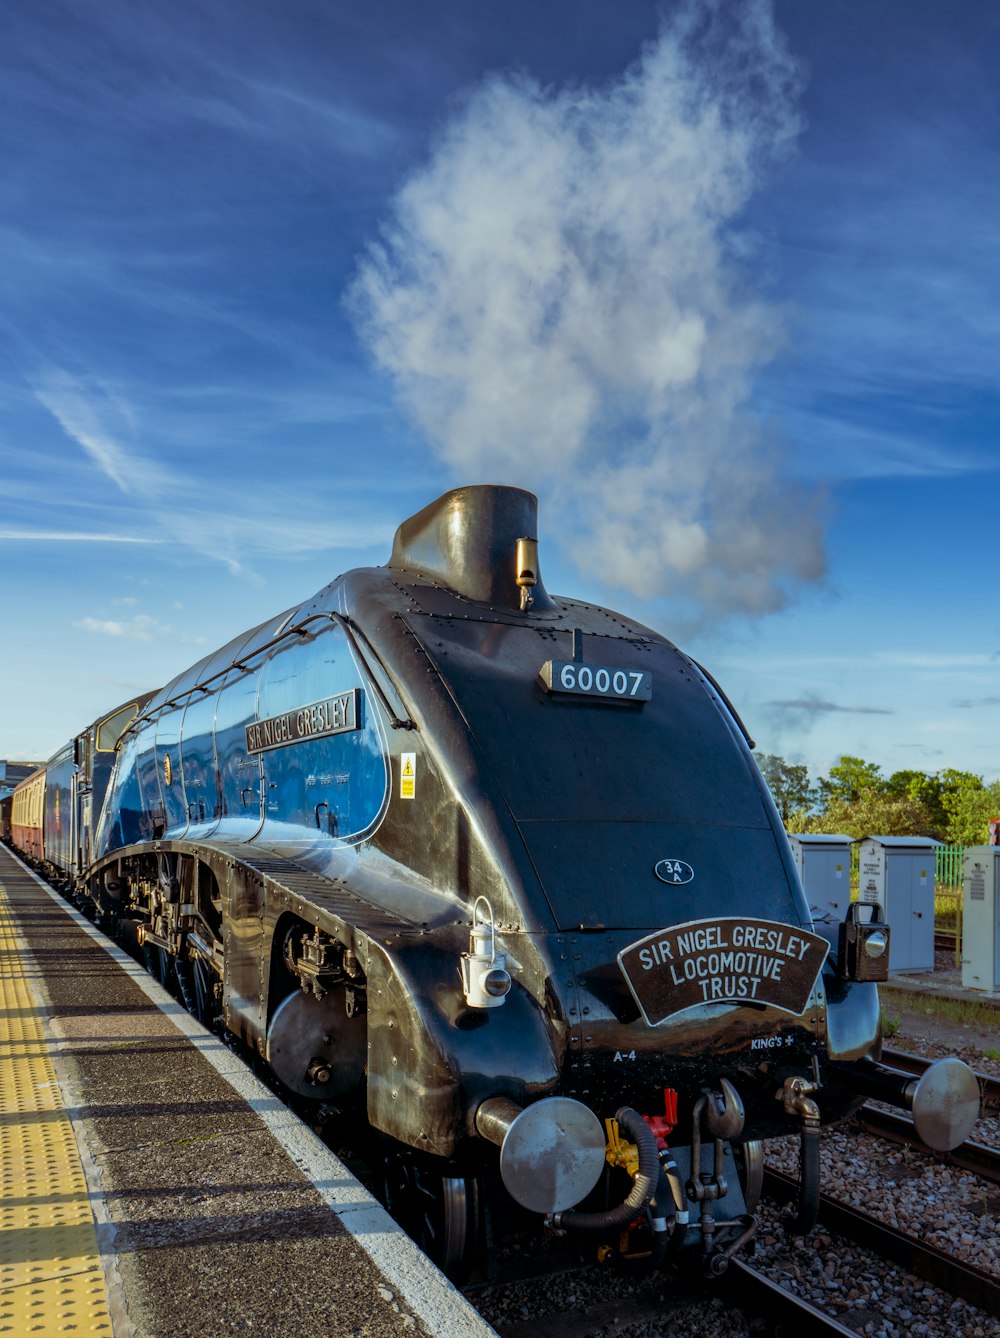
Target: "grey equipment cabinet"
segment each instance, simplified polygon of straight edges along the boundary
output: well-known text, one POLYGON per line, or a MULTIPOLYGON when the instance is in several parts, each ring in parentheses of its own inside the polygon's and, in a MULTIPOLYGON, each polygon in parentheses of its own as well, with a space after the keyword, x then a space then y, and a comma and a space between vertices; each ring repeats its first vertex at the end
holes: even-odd
POLYGON ((803 888, 813 919, 815 931, 835 943, 850 902, 850 857, 853 838, 845 834, 788 834, 788 839, 803 888))
POLYGON ((1000 989, 1000 847, 984 845, 967 848, 964 854, 962 946, 962 984, 964 988, 994 991, 1000 989))
POLYGON ((869 836, 861 840, 859 854, 860 887, 859 898, 862 902, 877 902, 882 908, 885 921, 891 927, 890 974, 929 972, 934 970, 935 851, 940 842, 924 837, 869 836))

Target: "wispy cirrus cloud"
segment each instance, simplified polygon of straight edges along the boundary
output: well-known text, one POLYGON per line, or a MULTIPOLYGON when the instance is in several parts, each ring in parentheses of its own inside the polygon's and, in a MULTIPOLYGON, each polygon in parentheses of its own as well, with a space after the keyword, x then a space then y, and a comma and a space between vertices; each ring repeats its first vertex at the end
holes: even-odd
POLYGON ((820 715, 836 713, 871 715, 890 715, 895 713, 891 710, 879 707, 843 705, 823 700, 817 697, 806 697, 797 699, 782 699, 769 701, 765 704, 772 708, 792 712, 799 712, 811 715, 820 715))
POLYGON ((59 369, 50 366, 32 385, 36 398, 55 418, 68 436, 77 441, 96 466, 124 493, 156 500, 177 481, 155 461, 146 457, 135 447, 126 446, 122 438, 135 435, 138 427, 131 407, 109 386, 96 382, 86 383, 59 369))
POLYGON ((204 644, 206 637, 185 635, 177 632, 174 628, 149 615, 137 613, 128 620, 96 618, 89 616, 74 621, 72 626, 77 629, 112 638, 142 641, 162 640, 197 645, 204 644))
MULTIPOLYGON (((777 741, 775 748, 780 750, 782 738, 793 738, 797 741, 814 732, 824 733, 824 725, 835 719, 840 721, 840 731, 848 730, 850 717, 869 718, 894 715, 893 710, 875 706, 840 703, 815 693, 807 693, 800 696, 767 700, 760 704, 761 715, 767 723, 767 732, 772 734, 777 741)), ((754 732, 759 740, 765 731, 759 729, 754 732)), ((847 747, 840 743, 844 751, 853 751, 854 745, 847 747)))
POLYGON ((339 153, 350 159, 390 149, 406 131, 365 107, 363 98, 343 91, 349 78, 331 78, 330 62, 318 59, 310 43, 296 51, 293 43, 254 43, 227 24, 224 41, 215 40, 211 17, 204 23, 191 12, 181 15, 156 10, 130 11, 127 6, 107 5, 88 12, 82 22, 68 16, 57 39, 47 23, 22 24, 17 34, 17 81, 19 98, 41 114, 57 113, 99 135, 115 127, 121 136, 190 129, 186 122, 230 132, 299 158, 339 153), (60 46, 71 47, 75 59, 52 59, 60 46), (150 56, 152 52, 157 78, 150 78, 150 56))
POLYGON ((950 652, 930 653, 921 651, 917 652, 893 651, 891 652, 876 652, 873 657, 875 663, 891 667, 909 668, 933 670, 947 670, 986 667, 994 658, 991 654, 980 652, 956 653, 950 652))
POLYGON ((83 531, 32 530, 0 528, 0 540, 7 540, 17 542, 99 543, 153 545, 161 544, 163 540, 154 537, 83 531))
POLYGON ((798 454, 795 467, 808 478, 845 480, 884 479, 959 478, 970 473, 995 470, 997 466, 993 453, 973 445, 962 447, 951 443, 916 439, 915 430, 904 425, 882 428, 852 421, 852 411, 832 404, 804 409, 793 403, 787 404, 788 395, 779 409, 788 434, 811 443, 812 450, 798 454))
MULTIPOLYGON (((277 479, 271 453, 254 460, 244 451, 240 467, 213 478, 204 468, 206 454, 204 425, 195 445, 185 440, 186 451, 177 451, 173 424, 165 441, 163 431, 147 431, 145 423, 158 415, 156 399, 142 393, 127 395, 100 379, 75 375, 50 365, 32 377, 32 393, 103 478, 111 481, 124 500, 120 514, 128 517, 128 531, 118 534, 104 528, 92 530, 23 525, 0 530, 0 538, 177 545, 221 564, 235 575, 252 575, 254 558, 285 557, 370 545, 374 535, 390 536, 394 526, 385 488, 372 504, 333 514, 319 491, 304 492, 293 480, 277 479), (190 469, 163 467, 155 454, 169 444, 190 469), (150 533, 135 535, 136 522, 150 533)), ((50 513, 54 497, 50 478, 45 479, 35 503, 44 501, 50 513)), ((113 507, 102 507, 102 522, 115 511, 113 507)), ((63 506, 73 506, 72 498, 65 497, 63 506)))
MULTIPOLYGON (((865 652, 864 663, 865 671, 882 670, 889 672, 901 670, 914 670, 935 673, 953 673, 986 668, 1000 658, 1000 653, 972 651, 966 652, 933 652, 893 649, 865 652)), ((720 659, 727 667, 781 673, 799 670, 857 669, 859 664, 858 654, 801 654, 789 652, 777 657, 756 657, 749 659, 730 654, 720 659)))
POLYGON ((953 716, 937 719, 926 719, 918 722, 913 727, 916 732, 935 735, 942 734, 951 737, 958 735, 973 736, 981 731, 978 723, 968 719, 956 720, 953 716))
POLYGON ((211 66, 212 93, 205 93, 202 87, 183 90, 176 87, 155 94, 153 104, 164 119, 188 118, 271 145, 302 158, 318 152, 339 152, 356 159, 389 150, 401 137, 399 129, 383 119, 364 112, 359 106, 269 78, 251 77, 217 64, 211 66))

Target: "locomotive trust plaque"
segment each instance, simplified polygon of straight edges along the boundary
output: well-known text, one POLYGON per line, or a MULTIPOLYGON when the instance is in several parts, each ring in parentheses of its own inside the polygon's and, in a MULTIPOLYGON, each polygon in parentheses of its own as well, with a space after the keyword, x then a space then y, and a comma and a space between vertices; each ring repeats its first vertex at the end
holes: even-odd
POLYGON ((647 1023, 652 1026, 693 1006, 717 1002, 767 1004, 794 1015, 803 1013, 829 948, 827 940, 805 930, 779 922, 730 918, 688 922, 658 931, 629 946, 617 956, 621 971, 647 1023))

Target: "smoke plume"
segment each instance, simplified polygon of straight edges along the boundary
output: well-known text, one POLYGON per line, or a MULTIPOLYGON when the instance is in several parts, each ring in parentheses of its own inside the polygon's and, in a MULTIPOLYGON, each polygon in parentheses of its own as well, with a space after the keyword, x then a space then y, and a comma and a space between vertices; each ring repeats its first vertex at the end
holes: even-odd
POLYGON ((424 165, 402 184, 379 242, 365 254, 347 299, 354 319, 404 402, 459 482, 503 481, 531 488, 542 497, 547 530, 557 529, 582 569, 641 598, 683 593, 717 613, 768 611, 784 604, 789 584, 823 574, 823 546, 815 500, 782 474, 782 459, 747 408, 754 375, 780 348, 779 310, 754 291, 753 245, 740 220, 750 197, 774 161, 790 149, 798 131, 799 70, 774 28, 768 5, 751 1, 737 6, 701 3, 679 11, 622 77, 599 87, 543 88, 525 74, 495 74, 468 95, 441 134, 424 165))

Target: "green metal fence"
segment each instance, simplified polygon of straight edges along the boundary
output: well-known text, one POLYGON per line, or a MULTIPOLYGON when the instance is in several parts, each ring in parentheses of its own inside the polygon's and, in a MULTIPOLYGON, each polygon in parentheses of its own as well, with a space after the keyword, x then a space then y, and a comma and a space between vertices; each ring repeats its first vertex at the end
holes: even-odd
POLYGON ((962 886, 965 847, 961 845, 944 845, 936 848, 935 855, 935 879, 937 888, 950 887, 960 891, 962 886))
MULTIPOLYGON (((935 883, 937 888, 952 888, 961 893, 962 887, 965 845, 942 845, 935 848, 935 883)), ((850 868, 853 888, 857 888, 859 869, 859 844, 853 843, 850 852, 850 868)))

